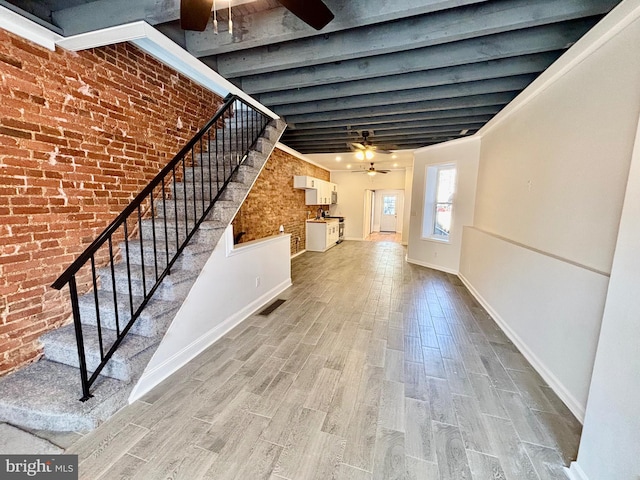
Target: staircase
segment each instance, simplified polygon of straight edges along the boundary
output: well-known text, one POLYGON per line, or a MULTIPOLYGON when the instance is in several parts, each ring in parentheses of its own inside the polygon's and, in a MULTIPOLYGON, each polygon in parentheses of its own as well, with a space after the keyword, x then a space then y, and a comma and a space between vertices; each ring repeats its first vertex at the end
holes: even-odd
POLYGON ((282 120, 271 120, 226 185, 208 180, 220 178, 214 167, 239 162, 238 136, 247 136, 247 119, 236 110, 236 118, 227 116, 215 136, 218 146, 211 142, 212 134, 200 141, 197 151, 192 149, 188 163, 182 163, 182 169, 174 170, 171 183, 163 184, 162 197, 151 201, 151 214, 138 214, 137 221, 125 221, 123 240, 116 246, 108 242, 97 256, 111 254, 112 262, 100 268, 90 260, 95 273, 85 293, 78 296, 78 325, 72 323, 43 335, 44 355, 41 360, 0 380, 0 421, 28 428, 59 431, 85 431, 93 429, 126 404, 129 396, 211 253, 243 202, 286 127, 282 120), (81 329, 85 356, 85 373, 95 372, 111 345, 115 343, 138 308, 143 308, 91 386, 91 399, 81 379, 82 368, 76 338, 77 329, 81 329), (163 277, 149 299, 150 279, 154 281, 159 277, 158 264, 169 267, 169 274, 163 277), (189 240, 189 230, 209 206, 209 201, 216 197, 213 207, 189 240), (170 266, 169 259, 177 253, 177 260, 170 266), (215 153, 226 142, 224 153, 215 153), (181 243, 189 241, 180 253, 181 243), (78 401, 84 391, 84 401, 78 401))

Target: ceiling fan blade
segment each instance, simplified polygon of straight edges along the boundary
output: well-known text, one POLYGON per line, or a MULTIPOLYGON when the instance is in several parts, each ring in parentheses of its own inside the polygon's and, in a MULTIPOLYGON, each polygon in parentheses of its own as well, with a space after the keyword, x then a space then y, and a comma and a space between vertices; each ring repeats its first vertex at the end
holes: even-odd
POLYGON ((180 0, 180 25, 183 30, 204 31, 211 15, 213 0, 180 0))
POLYGON ((357 149, 363 150, 367 149, 366 148, 363 144, 355 142, 356 143, 350 143, 351 146, 357 149))
POLYGON ((278 2, 299 18, 312 27, 317 30, 320 30, 330 22, 334 17, 333 13, 328 8, 321 0, 278 0, 278 2))
POLYGON ((390 172, 390 170, 376 170, 377 173, 386 174, 390 172))

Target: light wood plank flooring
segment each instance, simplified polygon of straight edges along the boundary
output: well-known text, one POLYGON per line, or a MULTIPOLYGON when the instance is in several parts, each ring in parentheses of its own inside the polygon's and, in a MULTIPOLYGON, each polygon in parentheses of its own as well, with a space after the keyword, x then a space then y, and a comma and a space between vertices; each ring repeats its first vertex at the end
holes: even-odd
POLYGON ((401 243, 401 233, 393 232, 374 232, 365 238, 365 241, 380 242, 390 242, 401 243))
POLYGON ((79 455, 81 479, 189 479, 355 480, 394 479, 421 480, 565 480, 562 467, 575 458, 581 426, 481 307, 475 302, 456 277, 405 263, 405 249, 397 243, 345 242, 323 254, 310 252, 293 259, 293 286, 280 297, 288 300, 268 316, 252 316, 141 400, 128 407, 66 450, 79 455))

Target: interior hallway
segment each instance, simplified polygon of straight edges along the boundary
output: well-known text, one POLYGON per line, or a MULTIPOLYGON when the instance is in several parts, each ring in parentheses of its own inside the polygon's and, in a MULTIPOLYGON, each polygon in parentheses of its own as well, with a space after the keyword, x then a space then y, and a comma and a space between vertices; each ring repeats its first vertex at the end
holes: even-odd
POLYGON ((398 232, 373 232, 365 238, 365 241, 380 242, 388 242, 401 243, 402 234, 398 232))
POLYGON ((345 242, 324 253, 306 253, 292 260, 293 287, 280 297, 288 300, 268 316, 252 316, 156 389, 74 444, 67 452, 79 455, 82 479, 270 479, 275 480, 336 479, 565 480, 562 467, 575 457, 581 427, 455 277, 405 263, 405 249, 397 243, 345 242))

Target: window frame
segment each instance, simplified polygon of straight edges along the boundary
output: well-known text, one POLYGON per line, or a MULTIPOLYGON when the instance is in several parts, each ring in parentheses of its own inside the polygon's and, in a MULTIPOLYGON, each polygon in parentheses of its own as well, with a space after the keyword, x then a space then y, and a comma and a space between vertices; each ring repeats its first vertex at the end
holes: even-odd
POLYGON ((426 165, 425 174, 425 192, 423 206, 423 217, 421 233, 421 239, 441 243, 451 243, 452 235, 455 223, 455 208, 458 178, 458 171, 456 163, 446 162, 448 163, 426 165), (454 192, 449 202, 437 202, 438 191, 440 187, 439 180, 440 172, 444 170, 454 170, 455 174, 454 185, 454 192), (435 234, 436 226, 437 211, 438 205, 450 205, 451 211, 451 225, 448 235, 435 234))

